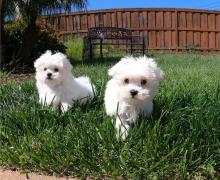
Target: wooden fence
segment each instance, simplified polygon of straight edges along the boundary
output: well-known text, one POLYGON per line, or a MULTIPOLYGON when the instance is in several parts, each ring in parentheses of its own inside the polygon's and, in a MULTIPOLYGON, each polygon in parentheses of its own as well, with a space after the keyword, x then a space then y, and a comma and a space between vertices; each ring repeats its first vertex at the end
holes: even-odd
POLYGON ((61 39, 65 39, 66 36, 75 35, 83 36, 87 34, 88 28, 102 26, 120 27, 127 28, 132 30, 133 35, 145 36, 146 44, 146 49, 157 50, 177 50, 175 51, 190 49, 197 49, 201 51, 209 51, 220 52, 220 11, 193 10, 191 9, 151 9, 146 8, 142 9, 119 9, 103 10, 82 12, 70 14, 63 14, 49 20, 47 17, 42 18, 42 23, 46 24, 50 23, 56 31, 61 39))

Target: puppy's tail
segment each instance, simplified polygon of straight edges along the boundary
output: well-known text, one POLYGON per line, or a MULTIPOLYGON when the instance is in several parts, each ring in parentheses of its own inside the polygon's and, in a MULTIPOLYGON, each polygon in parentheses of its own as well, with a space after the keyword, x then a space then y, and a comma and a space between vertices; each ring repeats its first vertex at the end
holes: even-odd
POLYGON ((81 76, 81 77, 76 78, 76 80, 84 83, 90 84, 91 82, 89 77, 85 76, 81 76))
POLYGON ((91 95, 92 99, 96 91, 96 86, 95 88, 94 84, 92 84, 89 77, 85 76, 82 76, 75 79, 75 80, 79 82, 81 84, 86 85, 87 89, 88 87, 89 89, 91 92, 90 93, 90 97, 91 95))

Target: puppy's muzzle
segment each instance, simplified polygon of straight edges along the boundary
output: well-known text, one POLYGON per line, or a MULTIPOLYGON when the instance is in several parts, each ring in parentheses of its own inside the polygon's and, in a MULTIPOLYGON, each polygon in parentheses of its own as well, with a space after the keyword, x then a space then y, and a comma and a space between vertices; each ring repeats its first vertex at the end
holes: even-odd
POLYGON ((51 79, 52 73, 47 73, 47 79, 51 79))
POLYGON ((134 90, 130 90, 130 93, 133 99, 138 93, 138 91, 133 89, 134 90))

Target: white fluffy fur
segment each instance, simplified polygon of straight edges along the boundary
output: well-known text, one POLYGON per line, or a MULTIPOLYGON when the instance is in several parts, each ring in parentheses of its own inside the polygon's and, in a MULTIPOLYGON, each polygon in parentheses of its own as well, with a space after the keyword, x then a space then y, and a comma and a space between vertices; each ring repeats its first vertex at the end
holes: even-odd
POLYGON ((162 70, 158 67, 154 59, 144 56, 137 58, 131 57, 127 57, 120 59, 122 60, 108 70, 108 74, 113 78, 108 81, 106 88, 105 95, 105 107, 107 115, 112 116, 117 116, 116 121, 117 136, 123 139, 127 138, 128 131, 130 124, 135 122, 140 114, 148 116, 152 113, 153 109, 153 99, 156 95, 159 84, 159 81, 163 79, 164 74, 162 70), (137 95, 132 97, 131 91, 137 91, 137 95), (147 83, 143 86, 144 79, 147 83))
POLYGON ((44 105, 53 105, 53 107, 58 107, 60 106, 63 113, 73 106, 74 101, 78 101, 82 104, 86 102, 89 98, 93 98, 94 94, 93 92, 94 88, 94 85, 92 85, 88 77, 84 77, 74 78, 72 74, 72 66, 67 58, 64 54, 60 53, 55 53, 53 55, 51 51, 47 51, 43 54, 35 61, 34 66, 36 70, 36 77, 37 83, 36 83, 39 95, 39 102, 44 105), (51 78, 48 77, 48 73, 51 73, 51 78))

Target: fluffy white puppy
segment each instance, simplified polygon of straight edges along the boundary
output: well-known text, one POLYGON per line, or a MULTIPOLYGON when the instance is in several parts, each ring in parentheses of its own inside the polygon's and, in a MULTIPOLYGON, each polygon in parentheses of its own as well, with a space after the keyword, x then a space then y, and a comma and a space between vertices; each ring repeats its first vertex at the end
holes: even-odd
POLYGON ((74 101, 79 101, 79 103, 83 104, 89 99, 93 98, 94 94, 94 85, 92 85, 88 77, 84 77, 74 78, 72 74, 72 66, 67 58, 64 54, 58 52, 53 55, 51 51, 47 51, 43 54, 35 61, 34 66, 36 70, 36 78, 37 82, 36 83, 39 95, 39 102, 44 105, 53 105, 53 107, 61 107, 61 110, 64 112, 73 106, 74 101))
POLYGON ((163 79, 164 74, 162 70, 158 67, 154 59, 145 56, 137 58, 131 57, 126 57, 121 59, 121 61, 109 69, 108 73, 112 78, 107 84, 105 94, 105 107, 107 115, 112 116, 117 116, 116 121, 117 137, 124 139, 127 137, 130 125, 136 121, 140 114, 143 114, 144 116, 148 116, 152 113, 153 109, 153 99, 156 95, 160 80, 163 79))

